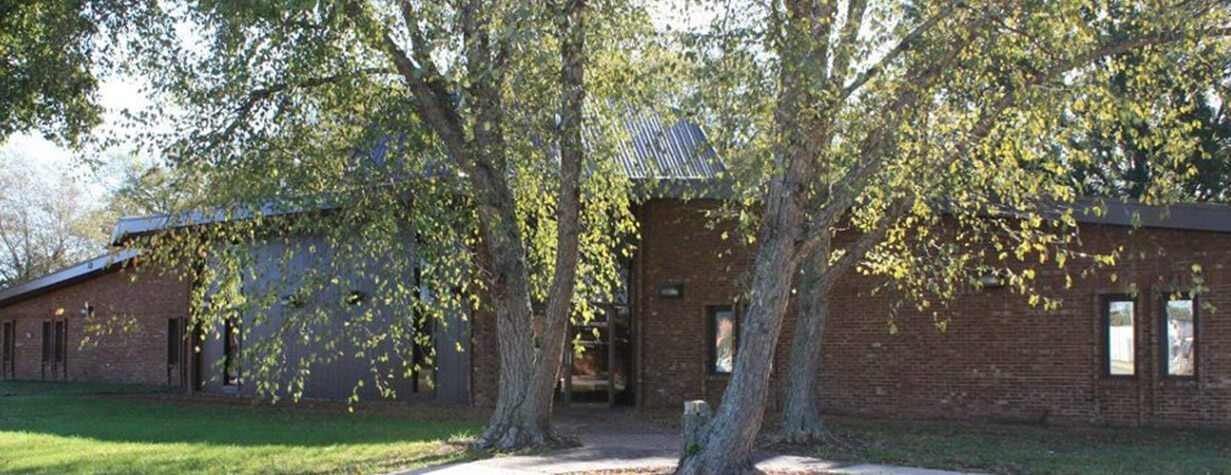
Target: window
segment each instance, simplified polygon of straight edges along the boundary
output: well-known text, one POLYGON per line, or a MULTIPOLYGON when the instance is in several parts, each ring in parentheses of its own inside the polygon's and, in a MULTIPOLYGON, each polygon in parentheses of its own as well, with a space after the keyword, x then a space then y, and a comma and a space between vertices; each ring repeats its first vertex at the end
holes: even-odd
POLYGON ((167 366, 175 366, 180 364, 182 348, 183 334, 183 328, 181 319, 177 318, 168 319, 167 334, 167 366))
POLYGON ((225 319, 224 330, 224 365, 223 384, 226 386, 235 386, 239 384, 240 374, 240 361, 241 329, 236 317, 229 317, 225 319))
POLYGON ((56 364, 61 364, 65 362, 67 349, 67 320, 58 320, 54 322, 55 336, 54 360, 56 364))
MULTIPOLYGON (((416 305, 412 313, 413 323, 413 338, 414 344, 412 349, 413 368, 412 388, 414 393, 427 394, 433 393, 435 386, 435 321, 432 316, 421 311, 421 307, 416 305)), ((416 287, 421 291, 414 293, 414 299, 418 301, 427 299, 426 292, 423 288, 421 268, 416 267, 414 271, 414 280, 416 287)))
POLYGON ((712 374, 729 374, 733 372, 738 324, 734 307, 729 305, 707 307, 709 324, 710 358, 709 367, 712 374))
POLYGON ((1135 311, 1134 302, 1131 298, 1124 296, 1114 296, 1106 298, 1103 302, 1103 311, 1105 334, 1104 374, 1110 376, 1131 376, 1135 374, 1135 311))
POLYGON ((0 325, 0 344, 2 352, 2 357, 3 367, 0 367, 0 375, 6 379, 10 379, 14 378, 14 363, 15 325, 15 321, 7 321, 0 325))
POLYGON ((42 363, 47 364, 52 361, 53 348, 52 321, 44 321, 42 327, 42 352, 41 359, 42 363))
POLYGON ((1195 301, 1190 298, 1176 298, 1164 302, 1161 321, 1160 340, 1163 376, 1172 377, 1194 377, 1196 368, 1196 318, 1197 320, 1195 301))

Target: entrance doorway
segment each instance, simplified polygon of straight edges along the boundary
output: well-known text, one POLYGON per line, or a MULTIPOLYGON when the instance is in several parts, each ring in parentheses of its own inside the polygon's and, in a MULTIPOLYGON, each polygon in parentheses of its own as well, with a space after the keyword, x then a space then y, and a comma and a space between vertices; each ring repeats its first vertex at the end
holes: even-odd
POLYGON ((44 321, 42 327, 42 380, 58 381, 67 379, 66 361, 67 357, 67 319, 57 319, 44 321))
POLYGON ((571 344, 565 354, 563 368, 565 373, 562 378, 562 396, 564 405, 575 403, 595 403, 610 406, 634 404, 633 349, 632 313, 629 306, 624 304, 600 304, 601 311, 591 321, 570 325, 569 340, 571 344))

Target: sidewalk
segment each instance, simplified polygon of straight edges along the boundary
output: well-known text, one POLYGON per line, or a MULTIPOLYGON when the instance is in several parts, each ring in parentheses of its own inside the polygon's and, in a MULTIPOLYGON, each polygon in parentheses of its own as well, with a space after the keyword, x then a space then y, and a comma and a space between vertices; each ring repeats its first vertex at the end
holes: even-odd
MULTIPOLYGON (((483 460, 401 472, 394 475, 503 475, 601 473, 670 473, 679 459, 679 434, 635 419, 630 412, 600 410, 558 411, 556 426, 562 433, 578 437, 584 445, 580 447, 533 455, 500 456, 483 460)), ((955 475, 959 472, 873 464, 846 464, 805 457, 759 453, 756 468, 769 473, 801 474, 806 473, 911 475, 955 475)))

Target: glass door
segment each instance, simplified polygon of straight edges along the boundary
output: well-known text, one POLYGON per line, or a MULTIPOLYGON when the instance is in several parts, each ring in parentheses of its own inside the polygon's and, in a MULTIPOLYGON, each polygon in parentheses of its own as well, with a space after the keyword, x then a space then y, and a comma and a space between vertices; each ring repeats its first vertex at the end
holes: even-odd
POLYGON ((564 368, 566 373, 562 380, 563 399, 566 405, 574 402, 612 405, 632 403, 632 350, 631 312, 627 305, 615 304, 602 304, 598 306, 602 311, 590 321, 571 325, 569 339, 571 343, 565 355, 564 368))

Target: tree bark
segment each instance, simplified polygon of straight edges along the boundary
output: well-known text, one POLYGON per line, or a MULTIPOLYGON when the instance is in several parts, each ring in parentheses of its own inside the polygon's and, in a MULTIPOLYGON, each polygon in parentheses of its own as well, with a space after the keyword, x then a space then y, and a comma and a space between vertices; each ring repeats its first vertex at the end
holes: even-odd
MULTIPOLYGON (((501 357, 500 384, 496 408, 488 426, 473 445, 485 449, 508 450, 547 444, 557 440, 550 424, 554 390, 565 349, 579 256, 580 173, 584 154, 582 138, 583 109, 585 97, 584 76, 584 0, 569 0, 564 3, 559 22, 561 34, 561 121, 559 132, 561 166, 560 187, 557 199, 557 238, 553 277, 546 308, 540 317, 528 312, 515 318, 513 312, 499 313, 498 323, 501 357)), ((525 309, 529 310, 529 295, 523 248, 518 234, 516 251, 520 253, 520 273, 507 274, 519 280, 514 287, 524 290, 525 309)), ((511 310, 523 309, 521 302, 509 300, 503 303, 511 310)), ((510 209, 503 216, 515 219, 511 199, 504 201, 510 209)), ((508 227, 517 232, 516 222, 510 219, 508 227)))
POLYGON ((793 65, 782 69, 780 79, 782 87, 775 116, 779 146, 758 235, 759 245, 754 263, 749 305, 740 326, 739 342, 733 372, 717 412, 701 438, 699 450, 683 453, 676 474, 727 474, 752 472, 753 466, 751 456, 763 420, 774 351, 781 331, 797 260, 796 244, 802 236, 805 222, 805 206, 813 197, 820 145, 826 142, 827 130, 814 114, 804 114, 806 109, 816 103, 815 93, 827 76, 828 38, 837 3, 800 0, 787 3, 789 21, 782 25, 788 30, 782 46, 783 62, 793 65))
MULTIPOLYGON (((452 97, 454 87, 436 68, 412 2, 397 2, 412 45, 409 55, 389 31, 377 27, 373 37, 416 97, 415 109, 440 139, 446 151, 466 173, 474 193, 489 291, 488 300, 495 314, 501 360, 497 402, 488 426, 473 445, 481 449, 511 450, 542 445, 555 441, 550 422, 554 388, 564 349, 579 256, 580 169, 584 151, 582 147, 582 109, 584 102, 584 0, 564 1, 559 21, 561 40, 561 124, 558 130, 561 162, 559 195, 556 205, 557 230, 556 255, 548 301, 542 314, 534 314, 524 240, 517 223, 514 192, 508 183, 502 96, 504 63, 509 49, 508 38, 494 40, 488 33, 490 13, 480 0, 469 0, 458 4, 468 79, 466 87, 472 114, 465 122, 452 97)), ((366 21, 368 16, 361 2, 347 2, 346 11, 353 18, 366 21)))
POLYGON ((824 424, 820 414, 819 402, 820 398, 818 382, 824 331, 829 311, 830 296, 836 277, 831 274, 828 262, 830 247, 827 241, 813 251, 806 262, 799 285, 799 296, 796 324, 787 374, 787 399, 778 436, 781 441, 793 443, 808 443, 831 440, 831 435, 824 424))

